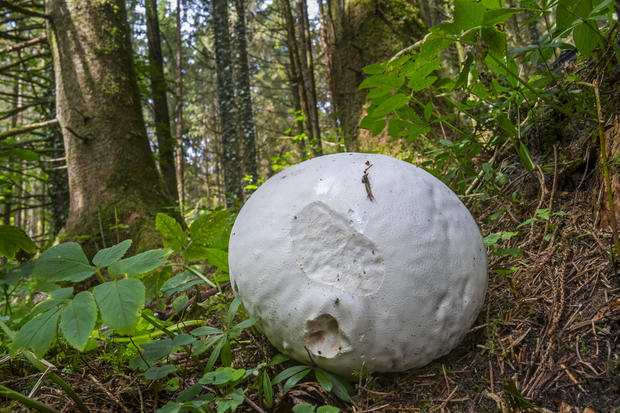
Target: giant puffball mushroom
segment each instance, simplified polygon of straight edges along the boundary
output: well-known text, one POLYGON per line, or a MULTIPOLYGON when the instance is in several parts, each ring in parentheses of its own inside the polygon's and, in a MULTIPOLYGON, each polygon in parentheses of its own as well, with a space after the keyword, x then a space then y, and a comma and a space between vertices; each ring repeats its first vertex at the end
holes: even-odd
POLYGON ((259 316, 259 327, 275 347, 294 358, 346 376, 365 366, 371 372, 394 372, 422 366, 452 350, 475 321, 483 303, 487 284, 487 266, 486 253, 478 227, 467 209, 453 192, 440 181, 420 168, 388 156, 374 154, 341 153, 315 158, 290 167, 267 180, 250 198, 240 211, 232 230, 229 247, 230 283, 250 316, 259 316))

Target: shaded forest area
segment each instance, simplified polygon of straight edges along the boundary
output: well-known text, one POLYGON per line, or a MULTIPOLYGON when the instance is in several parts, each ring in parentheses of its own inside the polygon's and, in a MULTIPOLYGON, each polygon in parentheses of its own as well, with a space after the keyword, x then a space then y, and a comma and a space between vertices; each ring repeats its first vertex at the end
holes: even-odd
POLYGON ((616 412, 620 407, 618 224, 620 217, 620 60, 617 0, 523 0, 268 0, 172 0, 0 0, 0 407, 0 411, 38 411, 281 412, 616 412), (392 374, 360 373, 353 384, 314 365, 306 366, 277 353, 229 291, 227 241, 237 211, 259 185, 282 169, 312 157, 346 151, 383 153, 418 165, 445 182, 468 207, 481 229, 489 259, 489 284, 483 312, 455 350, 423 368, 392 374))

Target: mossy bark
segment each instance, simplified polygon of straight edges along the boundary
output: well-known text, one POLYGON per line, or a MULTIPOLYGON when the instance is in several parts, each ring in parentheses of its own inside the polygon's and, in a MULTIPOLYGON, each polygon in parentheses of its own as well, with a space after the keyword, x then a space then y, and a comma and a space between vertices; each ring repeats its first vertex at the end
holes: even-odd
POLYGON ((357 89, 364 77, 362 68, 370 64, 382 62, 391 57, 401 49, 421 39, 426 29, 420 9, 416 1, 398 0, 327 0, 326 17, 331 68, 331 90, 333 90, 333 101, 347 150, 356 151, 360 149, 358 140, 359 126, 365 103, 366 92, 357 89))
POLYGON ((87 246, 98 247, 115 243, 118 239, 133 238, 136 250, 151 248, 159 243, 159 237, 154 234, 154 217, 157 211, 171 203, 157 170, 150 149, 141 110, 130 42, 130 36, 124 2, 120 0, 46 0, 46 10, 50 17, 48 29, 56 81, 57 113, 62 130, 67 158, 70 194, 69 215, 65 230, 67 236, 88 236, 87 246))

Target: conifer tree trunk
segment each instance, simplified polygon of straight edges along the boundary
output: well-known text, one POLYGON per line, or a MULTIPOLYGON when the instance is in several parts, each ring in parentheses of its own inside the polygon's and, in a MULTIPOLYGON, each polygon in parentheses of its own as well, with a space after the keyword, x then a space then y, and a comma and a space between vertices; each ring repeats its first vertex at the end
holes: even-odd
POLYGON ((69 236, 86 235, 91 237, 86 243, 89 250, 116 242, 117 238, 133 238, 135 248, 139 250, 150 248, 160 244, 160 239, 154 228, 155 213, 171 203, 158 174, 150 150, 140 104, 124 0, 46 0, 46 10, 50 17, 48 29, 56 82, 57 115, 61 125, 66 151, 70 192, 70 211, 65 230, 69 236))
POLYGON ((251 182, 255 184, 258 177, 257 172, 257 160, 255 128, 250 87, 250 80, 246 37, 245 4, 245 0, 235 0, 236 19, 235 24, 235 47, 236 51, 235 68, 234 74, 235 78, 235 88, 237 92, 237 108, 238 119, 237 123, 238 133, 238 139, 242 142, 243 164, 244 173, 251 176, 251 182))
POLYGON ((295 0, 299 33, 299 47, 301 70, 305 92, 306 106, 308 110, 306 114, 308 118, 310 129, 309 133, 311 149, 314 155, 317 156, 322 154, 322 150, 318 112, 313 61, 306 0, 295 0))
POLYGON ((181 0, 177 0, 176 19, 176 33, 175 40, 176 48, 175 61, 176 75, 175 79, 176 91, 176 128, 175 135, 176 139, 175 154, 175 165, 178 197, 180 210, 182 215, 184 204, 184 185, 183 176, 184 162, 183 139, 183 98, 182 75, 182 50, 181 27, 181 9, 182 5, 181 0))
POLYGON ((224 178, 224 188, 226 196, 226 206, 230 207, 243 200, 241 166, 239 154, 239 145, 236 134, 235 122, 237 118, 234 97, 234 83, 232 69, 232 59, 231 42, 229 30, 228 0, 212 0, 212 10, 214 29, 217 81, 219 112, 219 119, 221 134, 222 160, 222 166, 224 178))
POLYGON ((163 57, 161 48, 160 31, 157 7, 157 0, 145 0, 146 20, 149 54, 149 63, 150 67, 151 93, 153 101, 153 114, 155 125, 155 132, 159 151, 158 158, 161 174, 167 189, 169 193, 174 199, 178 199, 177 180, 174 157, 174 141, 171 135, 169 110, 166 93, 167 89, 163 66, 163 57))

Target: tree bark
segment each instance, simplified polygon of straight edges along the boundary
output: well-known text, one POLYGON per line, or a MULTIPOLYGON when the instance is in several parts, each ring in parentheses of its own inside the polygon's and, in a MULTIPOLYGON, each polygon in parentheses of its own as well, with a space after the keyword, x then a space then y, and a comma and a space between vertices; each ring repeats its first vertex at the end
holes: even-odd
POLYGON ((182 5, 181 0, 177 0, 176 21, 176 33, 175 40, 176 48, 175 61, 176 75, 175 79, 176 91, 176 130, 175 135, 176 139, 175 156, 175 164, 177 187, 179 206, 182 216, 184 204, 184 183, 183 178, 184 162, 183 139, 183 102, 182 67, 182 50, 181 27, 181 9, 182 5))
POLYGON ((70 209, 65 231, 69 236, 91 236, 85 244, 91 253, 96 246, 115 244, 118 238, 133 238, 133 247, 138 250, 148 249, 160 244, 160 238, 154 227, 155 213, 171 203, 157 170, 150 150, 140 104, 124 0, 46 0, 46 9, 50 16, 48 35, 51 45, 56 83, 57 113, 62 129, 66 151, 70 193, 70 209))
POLYGON ((212 10, 214 29, 218 96, 220 126, 221 130, 222 164, 224 179, 224 188, 226 195, 226 207, 232 207, 235 203, 243 200, 241 165, 239 155, 239 143, 236 136, 235 123, 237 118, 234 97, 234 84, 232 70, 232 58, 229 28, 228 5, 228 0, 213 0, 213 10, 212 10))
POLYGON ((153 101, 153 116, 155 124, 155 131, 159 152, 158 161, 162 177, 168 191, 172 198, 178 201, 177 179, 174 160, 175 148, 170 128, 170 120, 167 97, 167 87, 164 75, 163 62, 157 6, 157 0, 145 0, 146 20, 148 41, 151 88, 151 93, 153 101))
POLYGON ((242 143, 243 172, 251 177, 251 183, 256 184, 258 176, 257 173, 257 160, 255 128, 250 87, 250 81, 246 35, 246 29, 244 0, 235 0, 236 19, 234 28, 235 32, 235 47, 236 51, 235 68, 234 74, 235 78, 235 88, 237 92, 237 111, 238 119, 237 123, 238 133, 238 138, 242 143))
MULTIPOLYGON (((308 111, 306 105, 305 91, 302 80, 300 59, 295 32, 295 26, 289 0, 280 0, 280 7, 282 15, 284 18, 287 36, 287 43, 289 55, 289 66, 287 72, 292 93, 294 112, 306 114, 308 111)), ((298 150, 302 159, 306 159, 305 142, 304 136, 298 140, 298 150)), ((300 122, 296 121, 293 129, 296 136, 300 136, 303 132, 303 126, 300 122)), ((310 130, 308 117, 306 115, 306 121, 307 129, 310 130)))
POLYGON ((347 151, 360 151, 359 126, 365 103, 366 92, 357 89, 364 77, 362 68, 370 64, 383 61, 391 57, 398 51, 422 38, 426 28, 417 3, 405 0, 327 0, 328 52, 332 63, 331 80, 334 86, 333 101, 347 151), (415 16, 403 22, 401 16, 415 16))
POLYGON ((309 133, 310 137, 309 141, 313 153, 316 157, 322 154, 322 150, 316 93, 313 61, 307 9, 307 5, 305 0, 295 0, 299 33, 299 47, 301 70, 305 92, 306 105, 307 111, 306 115, 308 118, 310 128, 309 133))

